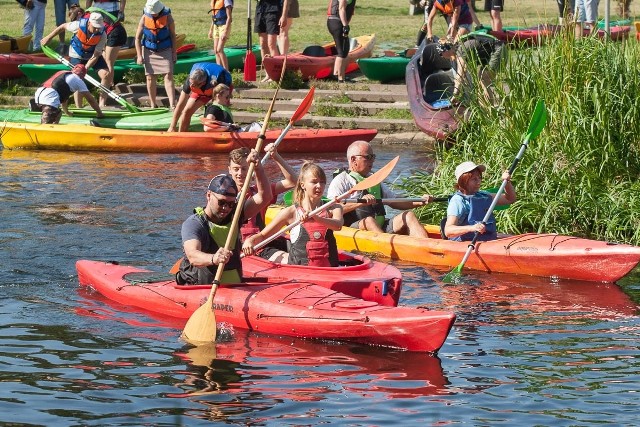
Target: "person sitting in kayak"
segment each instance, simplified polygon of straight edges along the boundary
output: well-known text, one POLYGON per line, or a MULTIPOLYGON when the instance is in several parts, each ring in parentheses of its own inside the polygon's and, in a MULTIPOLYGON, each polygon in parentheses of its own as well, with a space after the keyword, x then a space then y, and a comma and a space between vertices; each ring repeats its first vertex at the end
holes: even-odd
POLYGON ((97 113, 98 119, 104 116, 96 100, 90 92, 83 79, 86 74, 86 70, 85 66, 81 64, 77 64, 72 70, 64 70, 56 73, 39 87, 36 92, 33 101, 38 111, 42 111, 41 124, 55 124, 59 123, 63 112, 69 116, 72 115, 67 106, 71 94, 78 92, 80 95, 85 97, 90 105, 97 113))
MULTIPOLYGON (((228 174, 221 174, 214 177, 208 185, 206 195, 207 203, 204 208, 199 207, 195 209, 193 214, 184 221, 181 232, 184 252, 184 256, 176 274, 176 282, 180 285, 212 284, 219 264, 225 265, 221 280, 225 283, 237 283, 241 281, 242 275, 242 268, 240 258, 241 249, 238 229, 231 230, 233 213, 237 208, 236 201, 238 194, 238 189, 233 179, 228 174), (227 237, 232 231, 236 237, 229 250, 224 248, 227 237)), ((259 193, 247 198, 242 207, 242 216, 251 218, 258 213, 262 204, 261 200, 271 196, 260 191, 269 188, 265 173, 257 172, 257 176, 259 193)), ((254 149, 249 156, 248 161, 259 163, 257 154, 254 149)), ((258 165, 256 171, 261 169, 258 165)))
POLYGON ((426 36, 428 40, 433 40, 433 24, 436 14, 441 11, 448 23, 448 28, 446 38, 452 41, 456 41, 458 37, 463 35, 472 31, 472 27, 474 20, 470 10, 470 6, 466 0, 435 0, 426 20, 426 36))
MULTIPOLYGON (((382 183, 361 192, 355 192, 353 198, 364 199, 365 203, 345 203, 344 208, 345 224, 350 227, 382 233, 382 232, 407 235, 418 237, 428 238, 427 232, 411 209, 429 203, 434 199, 432 195, 422 195, 422 202, 406 201, 396 201, 384 203, 380 200, 387 198, 391 199, 397 198, 396 194, 382 183), (385 204, 392 208, 404 211, 390 219, 386 219, 385 204)), ((354 141, 347 150, 348 169, 340 171, 331 182, 327 194, 328 199, 334 198, 347 192, 359 182, 370 175, 376 157, 370 144, 365 141, 354 141)))
MULTIPOLYGON (((102 15, 96 12, 92 12, 75 21, 61 24, 48 35, 41 40, 41 44, 45 45, 49 43, 51 39, 63 31, 73 32, 69 52, 69 61, 72 65, 81 64, 85 65, 87 69, 91 68, 95 70, 100 78, 102 84, 108 87, 109 75, 109 68, 102 54, 107 42, 107 38, 104 31, 104 21, 102 15)), ((107 99, 101 98, 101 107, 107 99)), ((79 98, 75 97, 76 103, 79 104, 79 98)))
POLYGON ((333 232, 339 230, 343 224, 342 206, 337 203, 332 205, 317 215, 310 218, 308 213, 323 205, 322 198, 326 184, 326 175, 320 166, 307 161, 302 167, 294 191, 294 203, 280 211, 274 219, 261 231, 247 238, 243 245, 243 254, 252 256, 255 252, 255 246, 285 226, 301 221, 299 225, 291 229, 288 264, 324 267, 335 267, 339 265, 337 246, 333 232))
MULTIPOLYGON (((497 73, 506 62, 507 54, 505 43, 488 34, 474 32, 461 37, 457 44, 442 43, 437 46, 442 56, 457 63, 452 100, 452 104, 458 104, 461 98, 463 86, 467 78, 468 61, 477 61, 479 78, 485 97, 490 104, 495 105, 497 101, 497 97, 492 87, 492 83, 497 73)), ((471 86, 472 82, 468 82, 466 86, 471 86)))
POLYGON ((175 131, 179 121, 179 131, 183 132, 189 129, 191 118, 197 109, 204 105, 212 100, 214 87, 221 83, 228 86, 232 91, 232 78, 230 73, 225 69, 219 65, 214 63, 195 63, 192 68, 189 75, 183 86, 173 114, 171 123, 168 132, 175 131))
MULTIPOLYGON (((260 211, 254 216, 248 218, 246 222, 241 225, 241 238, 243 242, 250 236, 259 232, 265 228, 265 221, 266 211, 269 205, 276 203, 278 196, 279 195, 295 187, 298 176, 291 166, 283 159, 277 151, 274 144, 270 143, 264 149, 273 159, 280 170, 284 178, 279 181, 270 183, 270 191, 271 197, 263 200, 260 211)), ((243 147, 231 151, 229 157, 228 172, 240 189, 243 185, 246 178, 249 166, 248 160, 249 150, 243 147)), ((287 240, 283 237, 274 240, 262 249, 257 252, 257 255, 273 262, 286 263, 288 255, 287 250, 287 240)), ((258 193, 259 189, 255 185, 251 185, 248 191, 248 195, 253 195, 258 193)))
MULTIPOLYGON (((483 172, 486 170, 486 166, 481 164, 478 165, 471 161, 467 161, 458 165, 455 170, 456 182, 455 186, 456 192, 451 198, 448 204, 446 222, 444 228, 444 233, 448 239, 458 241, 472 241, 475 231, 479 233, 478 241, 496 240, 497 236, 496 221, 493 213, 485 226, 482 222, 494 199, 495 195, 486 191, 480 190, 483 172)), ((511 176, 507 170, 502 174, 502 180, 508 180, 505 190, 498 200, 497 205, 506 205, 515 202, 517 198, 514 188, 510 180, 511 176)))
POLYGON ((234 123, 233 116, 230 108, 232 95, 230 87, 224 84, 220 83, 213 89, 212 96, 212 102, 205 107, 204 117, 207 119, 214 122, 206 123, 204 128, 213 128, 216 130, 227 131, 225 130, 236 131, 240 130, 240 127, 234 123))

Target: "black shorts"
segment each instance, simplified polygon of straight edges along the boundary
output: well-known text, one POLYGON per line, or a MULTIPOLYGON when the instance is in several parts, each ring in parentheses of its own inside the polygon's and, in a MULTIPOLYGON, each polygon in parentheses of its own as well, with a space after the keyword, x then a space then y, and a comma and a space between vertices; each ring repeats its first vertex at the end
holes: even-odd
POLYGON ((126 30, 122 24, 116 24, 108 34, 107 39, 106 46, 113 47, 118 47, 124 45, 127 41, 127 34, 126 30))
POLYGON ((336 48, 336 56, 342 58, 346 58, 348 54, 349 50, 349 38, 342 35, 342 31, 343 27, 341 21, 338 19, 327 19, 327 27, 334 40, 336 48))
POLYGON ((262 11, 256 10, 254 31, 257 33, 265 33, 271 35, 279 35, 280 30, 279 23, 280 17, 282 12, 282 8, 277 11, 262 11))
POLYGON ((494 10, 499 11, 503 11, 503 0, 485 0, 484 9, 484 11, 489 11, 494 10))

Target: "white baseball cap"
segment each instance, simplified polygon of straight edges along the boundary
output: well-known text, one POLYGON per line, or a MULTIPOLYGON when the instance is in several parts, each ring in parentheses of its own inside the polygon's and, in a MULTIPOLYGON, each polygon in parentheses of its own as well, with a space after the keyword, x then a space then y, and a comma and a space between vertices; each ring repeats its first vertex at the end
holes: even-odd
POLYGON ((467 161, 458 165, 455 170, 455 174, 456 182, 458 182, 461 176, 466 173, 478 169, 482 172, 486 171, 486 166, 481 164, 477 165, 472 161, 467 161))
POLYGON ((89 17, 89 23, 95 28, 99 29, 103 29, 104 27, 104 22, 103 18, 101 14, 97 12, 92 12, 89 17))

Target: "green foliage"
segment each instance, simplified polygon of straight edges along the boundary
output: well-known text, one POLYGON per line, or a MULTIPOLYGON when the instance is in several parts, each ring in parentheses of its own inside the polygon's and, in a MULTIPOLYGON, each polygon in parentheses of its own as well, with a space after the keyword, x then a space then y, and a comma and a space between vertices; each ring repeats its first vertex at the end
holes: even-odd
POLYGON ((387 119, 397 119, 412 120, 412 115, 410 109, 399 109, 393 108, 391 109, 384 109, 380 110, 371 116, 371 117, 387 119))
MULTIPOLYGON (((591 38, 576 40, 569 34, 550 41, 546 47, 512 52, 509 65, 494 81, 501 101, 499 106, 493 107, 478 89, 469 95, 468 119, 462 125, 451 148, 439 147, 437 151, 437 167, 432 175, 418 174, 402 183, 402 187, 414 194, 451 194, 455 166, 466 159, 486 164, 488 169, 484 177, 484 187, 499 183, 501 173, 509 167, 520 147, 537 99, 544 98, 548 112, 547 126, 536 140, 531 142, 512 178, 520 201, 498 214, 501 230, 508 232, 555 232, 605 240, 640 244, 640 191, 639 174, 640 106, 636 100, 640 89, 640 46, 635 42, 613 43, 591 38)), ((423 219, 436 223, 444 214, 442 206, 431 206, 422 212, 423 219)))
POLYGON ((33 90, 30 86, 30 80, 25 77, 16 79, 0 80, 0 93, 6 96, 28 96, 33 95, 33 90))
POLYGON ((144 72, 145 71, 139 70, 128 69, 124 74, 123 79, 125 83, 129 84, 142 83, 146 83, 146 78, 144 72))

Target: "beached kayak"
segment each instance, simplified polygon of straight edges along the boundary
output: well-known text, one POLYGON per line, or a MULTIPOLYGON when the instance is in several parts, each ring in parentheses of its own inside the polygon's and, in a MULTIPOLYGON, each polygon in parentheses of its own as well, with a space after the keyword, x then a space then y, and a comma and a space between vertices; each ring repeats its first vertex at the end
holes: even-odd
POLYGON ((18 78, 24 75, 23 74, 18 67, 23 64, 51 64, 58 63, 58 61, 41 54, 9 53, 11 54, 0 54, 0 79, 18 78))
POLYGON ((405 79, 410 109, 416 125, 425 133, 439 140, 445 140, 457 129, 459 118, 463 115, 464 107, 451 105, 450 99, 453 93, 454 79, 451 61, 431 52, 435 47, 437 43, 428 43, 424 40, 406 67, 406 75, 405 79))
POLYGON ((2 36, 0 39, 0 53, 4 54, 13 53, 27 53, 29 49, 29 45, 32 39, 32 34, 25 35, 16 37, 2 36))
MULTIPOLYGON (((178 59, 174 65, 174 74, 188 73, 196 62, 215 62, 215 55, 208 50, 196 51, 191 50, 178 55, 178 59)), ((19 70, 30 79, 38 83, 42 83, 57 71, 68 69, 69 68, 55 61, 54 63, 42 64, 24 64, 19 66, 19 70)), ((114 66, 114 83, 122 82, 126 72, 138 72, 144 75, 144 67, 136 63, 135 59, 118 59, 114 66)), ((231 47, 225 49, 229 62, 229 66, 232 70, 243 68, 243 61, 246 54, 246 48, 242 47, 231 47)), ((253 51, 260 59, 259 46, 253 46, 253 51)), ((93 77, 99 80, 98 75, 93 70, 89 70, 89 74, 93 77)))
MULTIPOLYGON (((322 79, 330 77, 333 73, 333 68, 336 56, 335 45, 335 41, 321 46, 309 46, 301 52, 291 53, 287 56, 286 68, 291 71, 299 72, 305 81, 311 78, 322 79)), ((373 50, 375 46, 375 34, 356 37, 350 40, 354 46, 349 52, 345 61, 347 64, 346 73, 355 72, 358 68, 357 59, 371 56, 373 50)), ((264 58, 263 63, 264 68, 269 77, 275 81, 279 80, 284 62, 284 55, 264 58)))
MULTIPOLYGON (((213 307, 218 324, 225 322, 234 327, 276 335, 351 342, 404 349, 411 351, 434 353, 442 346, 455 320, 455 313, 414 308, 382 306, 374 302, 359 299, 310 283, 282 281, 271 279, 237 284, 221 284, 216 291, 213 307)), ((79 260, 76 265, 80 285, 91 287, 106 297, 119 303, 186 320, 206 301, 210 292, 210 286, 178 286, 170 275, 160 281, 139 268, 95 261, 79 260)))
POLYGON ((339 255, 340 267, 315 267, 274 263, 265 259, 255 256, 244 257, 242 262, 244 278, 267 277, 293 281, 307 280, 327 288, 368 301, 373 301, 386 306, 397 306, 401 291, 402 279, 400 271, 394 266, 377 261, 373 261, 367 257, 346 252, 340 251, 339 255))
MULTIPOLYGON (((615 282, 631 271, 640 261, 640 247, 593 240, 555 234, 542 234, 531 233, 500 238, 496 240, 476 243, 475 248, 464 267, 470 269, 500 273, 508 273, 599 282, 615 282)), ((440 237, 439 227, 432 225, 425 227, 432 238, 427 239, 383 233, 377 233, 346 227, 334 232, 339 249, 379 254, 394 259, 444 267, 457 267, 468 248, 469 242, 463 242, 444 240, 440 237)), ((273 218, 281 207, 273 206, 267 210, 267 221, 273 218)))
MULTIPOLYGON (((236 148, 245 147, 251 148, 255 146, 259 132, 169 132, 110 129, 81 125, 30 124, 6 122, 0 130, 0 140, 6 149, 86 151, 169 153, 227 153, 236 148)), ((356 140, 372 141, 378 131, 374 129, 315 129, 297 128, 289 131, 283 139, 278 149, 282 153, 298 152, 311 153, 345 152, 348 146, 356 140)), ((266 132, 264 145, 275 141, 282 131, 271 130, 266 132)))
POLYGON ((361 58, 356 61, 361 72, 370 80, 375 80, 384 83, 405 79, 406 67, 416 50, 417 49, 408 49, 400 52, 390 52, 383 56, 361 58))

